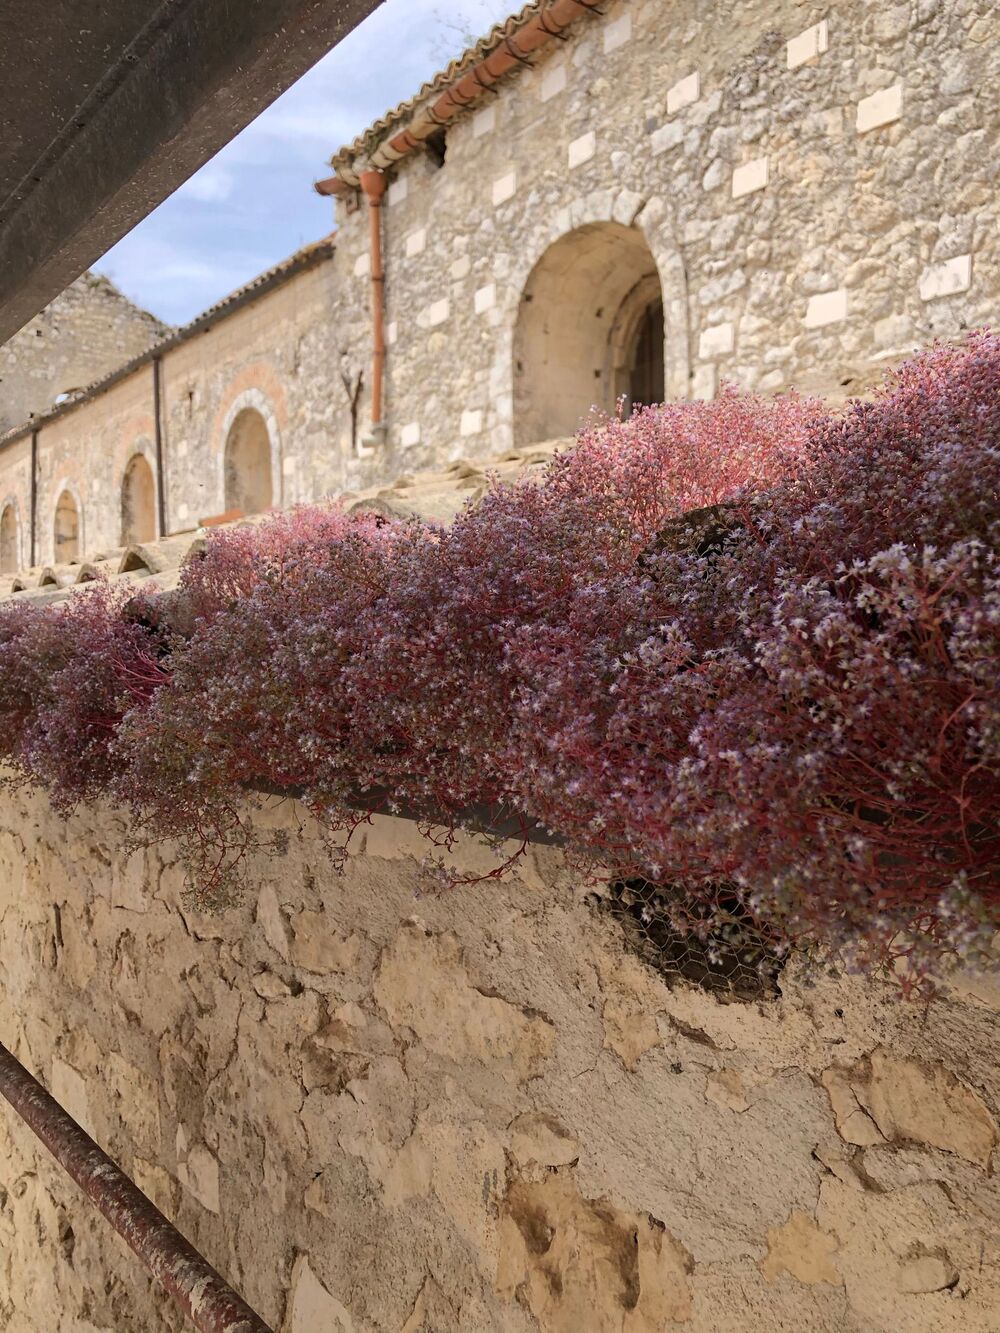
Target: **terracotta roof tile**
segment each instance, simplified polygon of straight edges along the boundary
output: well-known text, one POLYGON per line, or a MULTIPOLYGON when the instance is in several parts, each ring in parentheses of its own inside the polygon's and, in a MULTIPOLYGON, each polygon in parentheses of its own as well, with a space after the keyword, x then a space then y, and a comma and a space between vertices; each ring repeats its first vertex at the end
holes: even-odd
MULTIPOLYGON (((393 481, 338 497, 348 512, 367 511, 398 519, 416 518, 427 523, 450 524, 466 504, 481 497, 493 475, 505 482, 541 478, 543 467, 557 452, 572 445, 571 439, 559 439, 505 452, 500 458, 484 462, 462 459, 440 468, 402 474, 393 481)), ((155 582, 156 588, 168 591, 175 587, 185 562, 205 548, 205 533, 196 529, 157 541, 99 553, 84 562, 48 567, 37 567, 0 580, 0 601, 14 596, 19 600, 48 603, 61 601, 97 578, 138 586, 148 579, 155 582), (46 586, 41 585, 46 575, 53 578, 46 586)), ((267 520, 268 514, 251 516, 219 527, 255 526, 267 520)))
POLYGON ((488 33, 422 86, 417 93, 386 112, 357 137, 351 144, 341 147, 330 160, 333 166, 369 151, 392 129, 408 118, 415 108, 428 98, 444 90, 468 69, 483 59, 508 36, 512 34, 543 7, 547 0, 533 0, 520 9, 492 27, 488 33))

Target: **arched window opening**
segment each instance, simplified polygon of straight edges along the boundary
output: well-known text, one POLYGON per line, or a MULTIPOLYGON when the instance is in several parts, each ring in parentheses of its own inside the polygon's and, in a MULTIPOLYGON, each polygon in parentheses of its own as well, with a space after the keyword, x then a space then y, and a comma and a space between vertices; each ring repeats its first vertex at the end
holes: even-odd
POLYGON ((153 470, 143 454, 135 454, 128 464, 123 478, 121 496, 121 543, 126 546, 153 541, 156 537, 156 490, 153 470))
POLYGON ((225 510, 249 514, 259 513, 271 507, 273 502, 271 443, 266 422, 260 412, 248 406, 240 411, 233 422, 226 440, 224 464, 225 494, 225 510))
POLYGON ((19 542, 18 519, 14 504, 9 503, 4 507, 0 521, 0 573, 13 573, 19 568, 19 542))
POLYGON ((56 508, 54 530, 55 563, 68 563, 80 559, 80 516, 76 500, 68 490, 64 490, 60 496, 56 508))
POLYGON ((663 295, 656 263, 641 231, 616 223, 594 223, 566 234, 549 247, 530 274, 521 298, 514 339, 514 408, 516 445, 573 435, 593 406, 611 414, 622 397, 628 410, 640 404, 663 401, 665 391, 663 295))

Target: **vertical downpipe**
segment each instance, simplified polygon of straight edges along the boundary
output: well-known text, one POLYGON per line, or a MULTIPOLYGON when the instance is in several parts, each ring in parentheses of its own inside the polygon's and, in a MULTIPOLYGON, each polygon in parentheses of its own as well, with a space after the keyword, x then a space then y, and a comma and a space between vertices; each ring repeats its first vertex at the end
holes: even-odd
POLYGON ((31 433, 30 466, 30 567, 35 567, 37 560, 38 543, 37 538, 38 479, 38 431, 36 427, 31 433))
POLYGON ((164 456, 162 422, 162 381, 161 358, 157 355, 152 358, 153 392, 154 442, 156 465, 157 501, 157 515, 160 539, 167 535, 166 510, 166 481, 164 473, 164 456))
POLYGON ((360 183, 369 207, 370 259, 372 294, 373 335, 371 429, 371 436, 374 442, 384 442, 386 432, 383 409, 385 359, 386 355, 384 324, 385 294, 385 276, 382 251, 382 201, 386 187, 385 176, 377 170, 369 169, 360 173, 360 183))

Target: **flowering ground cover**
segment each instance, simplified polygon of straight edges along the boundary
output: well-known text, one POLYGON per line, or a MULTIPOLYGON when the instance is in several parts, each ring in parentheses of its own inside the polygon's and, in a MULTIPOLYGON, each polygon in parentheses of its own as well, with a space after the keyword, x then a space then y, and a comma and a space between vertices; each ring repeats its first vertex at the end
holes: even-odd
MULTIPOLYGON (((873 398, 832 413, 819 401, 724 391, 716 401, 646 408, 625 421, 593 421, 539 482, 494 486, 448 528, 348 515, 335 506, 296 509, 255 528, 221 531, 185 570, 177 593, 137 595, 99 586, 49 610, 11 601, 0 607, 0 754, 20 777, 44 786, 62 807, 106 796, 132 809, 137 838, 180 837, 196 882, 209 897, 237 878, 254 837, 247 791, 296 792, 335 834, 346 835, 361 817, 359 797, 389 810, 404 804, 433 814, 433 846, 476 804, 516 810, 554 831, 606 875, 676 886, 678 903, 735 903, 780 941, 824 945, 857 967, 874 968, 906 954, 910 985, 932 973, 945 953, 975 959, 1000 925, 1000 574, 1000 336, 980 330, 960 345, 929 348, 891 376, 873 398)), ((706 911, 695 910, 691 929, 705 930, 706 911)))

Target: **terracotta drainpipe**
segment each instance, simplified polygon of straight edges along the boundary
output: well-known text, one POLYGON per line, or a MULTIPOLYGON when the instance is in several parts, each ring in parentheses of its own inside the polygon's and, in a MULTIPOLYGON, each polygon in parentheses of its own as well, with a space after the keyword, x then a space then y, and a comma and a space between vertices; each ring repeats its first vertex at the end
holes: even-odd
POLYGON ((30 476, 30 558, 29 567, 35 567, 38 553, 38 487, 39 453, 38 440, 39 432, 36 427, 31 433, 30 476))
POLYGON ((385 439, 386 427, 383 417, 383 389, 385 358, 386 357, 384 323, 385 279, 382 252, 382 201, 386 188, 386 179, 382 173, 372 168, 360 172, 360 183, 369 207, 370 260, 372 295, 373 341, 371 401, 371 435, 374 442, 382 443, 385 439))

